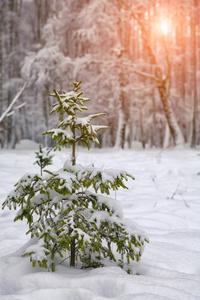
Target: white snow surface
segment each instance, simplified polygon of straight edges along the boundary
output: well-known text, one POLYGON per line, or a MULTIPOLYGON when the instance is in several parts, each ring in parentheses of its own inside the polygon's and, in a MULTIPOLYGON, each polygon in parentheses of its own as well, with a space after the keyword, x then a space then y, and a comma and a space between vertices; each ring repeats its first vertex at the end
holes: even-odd
MULTIPOLYGON (((0 300, 52 300, 56 299, 63 300, 101 300, 110 299, 114 300, 173 299, 187 300, 200 299, 200 151, 187 149, 163 150, 147 150, 137 151, 131 150, 95 149, 89 151, 78 149, 77 162, 86 165, 94 163, 96 167, 101 167, 123 169, 135 176, 135 181, 129 180, 128 184, 129 190, 120 189, 117 193, 117 198, 122 204, 124 218, 130 219, 138 224, 140 228, 146 232, 151 242, 146 246, 140 263, 131 266, 134 274, 129 275, 117 266, 107 266, 102 268, 82 270, 69 267, 65 262, 57 266, 54 274, 38 267, 32 268, 28 257, 22 258, 21 255, 29 244, 29 237, 24 234, 29 229, 25 221, 12 222, 17 211, 0 208, 0 300)), ((8 150, 0 149, 0 205, 4 201, 8 193, 12 190, 15 183, 26 173, 32 173, 39 172, 38 166, 34 165, 35 157, 34 150, 24 150, 20 148, 16 150, 8 150)), ((69 149, 55 154, 52 165, 46 168, 52 171, 61 168, 65 160, 69 158, 69 149)))

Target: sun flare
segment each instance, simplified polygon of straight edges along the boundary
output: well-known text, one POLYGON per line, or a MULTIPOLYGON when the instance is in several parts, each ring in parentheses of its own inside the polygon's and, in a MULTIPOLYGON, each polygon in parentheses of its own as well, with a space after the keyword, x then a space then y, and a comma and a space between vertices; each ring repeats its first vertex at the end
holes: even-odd
POLYGON ((161 32, 165 35, 167 35, 169 31, 169 27, 168 20, 165 19, 160 22, 160 26, 161 32))

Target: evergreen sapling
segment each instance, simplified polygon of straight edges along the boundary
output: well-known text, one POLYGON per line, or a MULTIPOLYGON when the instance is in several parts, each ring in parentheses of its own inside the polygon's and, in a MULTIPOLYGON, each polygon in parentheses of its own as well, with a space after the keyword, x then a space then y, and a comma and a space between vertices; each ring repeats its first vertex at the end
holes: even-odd
POLYGON ((56 100, 51 113, 58 113, 60 122, 58 128, 47 131, 43 134, 50 134, 55 142, 53 148, 55 150, 71 146, 71 159, 67 160, 62 168, 54 172, 46 171, 44 175, 32 174, 26 174, 16 183, 15 188, 7 197, 2 206, 16 209, 20 207, 14 221, 26 218, 31 236, 33 244, 27 248, 23 256, 29 256, 33 266, 38 263, 40 267, 55 269, 55 262, 60 257, 61 262, 70 259, 70 266, 77 266, 82 268, 103 266, 111 261, 128 271, 131 260, 139 261, 144 248, 144 243, 149 241, 144 233, 130 220, 123 219, 120 202, 108 196, 112 190, 116 191, 119 187, 127 188, 124 182, 129 178, 134 179, 132 175, 122 170, 97 168, 93 165, 85 166, 76 163, 76 150, 78 142, 90 149, 90 141, 99 145, 97 131, 108 128, 107 126, 91 125, 92 120, 105 114, 91 114, 86 117, 78 117, 77 113, 81 114, 87 108, 84 103, 90 100, 79 91, 81 82, 74 83, 74 91, 59 93, 55 90, 52 95, 56 100))
POLYGON ((52 159, 54 155, 50 155, 50 153, 52 150, 51 148, 47 149, 49 148, 42 148, 41 144, 40 146, 39 144, 39 151, 35 152, 36 156, 36 161, 33 163, 36 164, 40 167, 40 173, 41 177, 43 174, 43 170, 46 166, 51 165, 52 165, 52 159))

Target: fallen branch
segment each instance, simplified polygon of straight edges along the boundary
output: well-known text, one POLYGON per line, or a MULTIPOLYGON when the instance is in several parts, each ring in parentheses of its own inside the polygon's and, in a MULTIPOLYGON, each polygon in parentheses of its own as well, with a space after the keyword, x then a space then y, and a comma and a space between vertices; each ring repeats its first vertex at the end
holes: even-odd
POLYGON ((176 190, 174 191, 170 199, 173 199, 177 192, 181 183, 180 182, 177 186, 176 190))
MULTIPOLYGON (((185 206, 188 208, 190 208, 190 206, 187 202, 182 195, 183 194, 179 192, 179 194, 184 202, 185 206)), ((170 199, 174 199, 174 197, 179 189, 179 187, 181 183, 180 182, 177 186, 176 190, 175 191, 171 197, 170 199)))

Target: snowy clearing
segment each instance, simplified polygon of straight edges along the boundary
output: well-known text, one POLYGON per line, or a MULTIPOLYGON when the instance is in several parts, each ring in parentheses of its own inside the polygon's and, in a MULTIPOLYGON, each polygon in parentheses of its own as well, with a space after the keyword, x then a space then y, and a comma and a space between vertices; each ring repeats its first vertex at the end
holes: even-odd
MULTIPOLYGON (((28 258, 22 258, 23 246, 30 238, 24 234, 28 228, 26 222, 21 221, 13 222, 16 211, 0 210, 0 300, 43 300, 47 299, 72 300, 97 300, 110 299, 114 300, 151 299, 176 299, 187 300, 200 299, 200 150, 171 150, 119 151, 108 149, 86 151, 79 149, 76 163, 89 164, 93 163, 100 167, 124 169, 132 174, 137 180, 128 182, 129 190, 119 190, 116 198, 122 202, 124 216, 133 220, 148 234, 150 242, 146 247, 140 263, 132 267, 135 275, 129 275, 124 271, 117 267, 110 266, 102 268, 89 270, 83 270, 71 268, 64 264, 57 266, 55 274, 38 268, 32 268, 28 258)), ((35 150, 23 150, 19 147, 15 150, 0 150, 0 203, 2 204, 5 198, 22 175, 28 172, 39 172, 38 166, 32 164, 35 160, 35 150)), ((48 170, 55 170, 62 167, 70 152, 64 151, 54 155, 52 166, 47 166, 48 170)))

